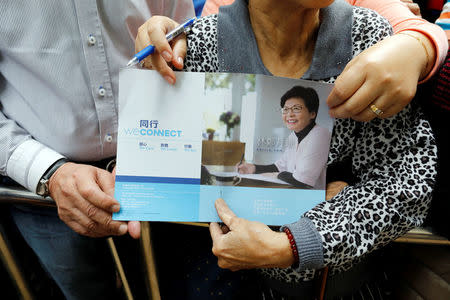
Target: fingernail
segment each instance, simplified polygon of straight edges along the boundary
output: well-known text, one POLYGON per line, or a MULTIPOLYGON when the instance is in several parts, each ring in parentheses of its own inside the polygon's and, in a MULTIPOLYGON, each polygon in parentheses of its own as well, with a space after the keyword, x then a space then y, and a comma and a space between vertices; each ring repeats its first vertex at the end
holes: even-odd
POLYGON ((120 209, 120 205, 113 205, 112 208, 113 213, 114 212, 118 212, 120 209))
POLYGON ((177 60, 178 63, 182 66, 183 66, 183 58, 182 57, 178 57, 177 60))
POLYGON ((172 55, 167 51, 163 51, 161 54, 164 59, 168 62, 170 62, 172 58, 172 55))
POLYGON ((127 225, 123 224, 121 226, 120 224, 119 230, 119 234, 124 234, 126 233, 128 228, 127 229, 127 225))
POLYGON ((173 78, 169 76, 166 76, 164 77, 167 82, 173 85, 174 83, 174 82, 173 78))

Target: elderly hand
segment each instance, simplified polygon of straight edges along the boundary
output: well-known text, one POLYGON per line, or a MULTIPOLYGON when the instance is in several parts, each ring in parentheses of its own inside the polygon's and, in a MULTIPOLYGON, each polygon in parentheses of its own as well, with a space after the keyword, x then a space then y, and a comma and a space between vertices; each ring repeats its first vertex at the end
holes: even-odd
POLYGON ((358 121, 369 121, 378 116, 369 107, 373 105, 384 113, 377 117, 386 118, 393 116, 405 107, 411 100, 415 94, 419 78, 425 77, 431 69, 435 58, 434 48, 428 39, 418 32, 406 31, 408 35, 400 33, 390 37, 365 50, 351 61, 337 79, 334 87, 327 100, 330 110, 330 116, 338 118, 351 118, 358 121), (423 48, 427 48, 428 55, 423 48), (414 37, 420 38, 420 42, 414 37))
MULTIPOLYGON (((141 230, 139 221, 128 221, 128 232, 132 238, 136 239, 140 238, 141 230)), ((116 174, 116 168, 115 166, 112 172, 113 178, 115 178, 116 174)), ((113 190, 111 196, 115 195, 114 194, 114 191, 113 190)))
POLYGON ((228 227, 223 229, 216 223, 210 223, 210 232, 213 243, 212 253, 218 257, 218 263, 219 267, 229 269, 233 271, 244 269, 258 268, 279 267, 288 267, 294 263, 294 257, 287 237, 285 233, 272 231, 269 227, 264 224, 259 222, 249 221, 238 217, 232 212, 223 199, 216 199, 215 206, 220 218, 225 224, 228 227))
POLYGON ((114 175, 104 170, 92 166, 72 163, 65 163, 50 177, 49 186, 50 195, 56 202, 60 219, 76 232, 80 234, 92 237, 101 237, 111 235, 124 235, 127 231, 127 222, 112 221, 112 213, 120 210, 119 203, 113 198, 114 188, 114 175))
POLYGON ((183 69, 183 62, 186 55, 186 39, 184 34, 172 41, 170 46, 165 37, 167 33, 180 24, 164 16, 153 16, 142 25, 139 28, 135 43, 135 49, 137 53, 152 43, 155 47, 155 53, 144 60, 143 67, 157 70, 170 84, 174 84, 176 80, 175 74, 169 65, 173 65, 177 69, 183 69))

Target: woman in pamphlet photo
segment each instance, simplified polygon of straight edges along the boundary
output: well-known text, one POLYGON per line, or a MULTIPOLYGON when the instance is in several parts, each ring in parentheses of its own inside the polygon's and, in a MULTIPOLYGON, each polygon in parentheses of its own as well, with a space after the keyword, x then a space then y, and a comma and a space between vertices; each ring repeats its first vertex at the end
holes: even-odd
POLYGON ((278 178, 298 188, 313 189, 325 189, 325 185, 326 165, 331 134, 327 129, 316 124, 316 119, 319 108, 319 97, 316 91, 312 88, 308 88, 300 86, 294 86, 283 95, 280 100, 281 112, 281 116, 284 124, 291 132, 288 138, 286 147, 282 155, 274 164, 266 165, 260 165, 245 162, 237 165, 238 172, 242 174, 278 173, 278 178))

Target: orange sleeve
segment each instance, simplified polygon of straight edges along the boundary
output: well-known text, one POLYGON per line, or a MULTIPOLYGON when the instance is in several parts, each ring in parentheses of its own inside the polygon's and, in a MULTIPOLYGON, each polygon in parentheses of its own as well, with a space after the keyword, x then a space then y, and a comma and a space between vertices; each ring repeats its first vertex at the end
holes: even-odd
POLYGON ((420 82, 428 80, 431 76, 435 74, 444 61, 446 57, 448 49, 448 43, 447 38, 444 32, 440 27, 414 15, 407 7, 404 3, 399 0, 379 0, 375 1, 371 0, 345 0, 352 5, 368 8, 374 10, 387 19, 394 29, 394 33, 398 33, 407 30, 416 31, 421 33, 428 37, 435 47, 436 53, 436 60, 432 69, 425 79, 420 82))

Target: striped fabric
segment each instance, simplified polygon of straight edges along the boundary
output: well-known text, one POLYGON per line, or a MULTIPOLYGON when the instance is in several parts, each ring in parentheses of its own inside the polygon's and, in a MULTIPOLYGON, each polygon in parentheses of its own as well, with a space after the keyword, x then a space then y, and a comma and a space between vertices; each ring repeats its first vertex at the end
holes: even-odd
POLYGON ((436 21, 435 23, 444 29, 444 30, 446 34, 449 41, 450 39, 450 0, 447 0, 446 4, 443 6, 442 11, 439 17, 436 21))
POLYGON ((433 89, 432 98, 433 103, 446 110, 450 112, 450 51, 447 56, 443 66, 435 77, 435 81, 433 89))

